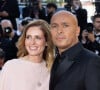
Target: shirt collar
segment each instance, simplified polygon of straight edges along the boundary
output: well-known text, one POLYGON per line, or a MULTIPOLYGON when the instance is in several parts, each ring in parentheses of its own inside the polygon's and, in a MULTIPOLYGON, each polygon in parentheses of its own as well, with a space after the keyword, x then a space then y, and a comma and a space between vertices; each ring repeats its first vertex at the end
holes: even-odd
POLYGON ((78 54, 82 49, 83 47, 81 43, 80 42, 78 43, 67 50, 66 49, 63 53, 62 51, 61 57, 62 59, 66 57, 68 57, 69 60, 73 60, 78 54))
POLYGON ((96 36, 99 36, 100 34, 100 33, 95 33, 96 36))

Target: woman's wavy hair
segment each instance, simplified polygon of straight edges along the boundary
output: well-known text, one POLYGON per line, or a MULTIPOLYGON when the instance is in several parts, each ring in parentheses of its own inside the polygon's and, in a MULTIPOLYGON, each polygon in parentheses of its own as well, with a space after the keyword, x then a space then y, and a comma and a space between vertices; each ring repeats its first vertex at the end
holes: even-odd
POLYGON ((47 42, 47 46, 46 46, 44 51, 43 54, 43 58, 46 62, 48 68, 50 71, 54 58, 54 46, 52 41, 51 34, 49 30, 50 30, 50 26, 49 25, 46 21, 39 19, 40 20, 35 20, 30 22, 30 23, 25 26, 23 32, 18 41, 16 45, 18 49, 18 51, 17 56, 20 57, 26 56, 28 53, 25 47, 25 43, 26 33, 30 27, 35 27, 33 26, 38 27, 40 27, 40 30, 42 30, 44 34, 46 42, 47 42))

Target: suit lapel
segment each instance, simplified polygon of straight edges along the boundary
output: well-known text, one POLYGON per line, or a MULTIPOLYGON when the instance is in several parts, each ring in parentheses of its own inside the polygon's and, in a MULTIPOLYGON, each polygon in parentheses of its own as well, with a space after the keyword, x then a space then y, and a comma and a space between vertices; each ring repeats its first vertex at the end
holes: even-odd
POLYGON ((64 73, 76 62, 79 62, 81 60, 79 59, 78 58, 78 57, 80 53, 83 49, 83 45, 82 47, 81 43, 79 43, 77 44, 68 50, 63 53, 61 59, 62 60, 63 60, 59 65, 56 72, 55 73, 54 77, 52 78, 56 80, 54 81, 57 82, 64 73), (78 56, 77 57, 77 55, 78 55, 78 56))
POLYGON ((71 66, 74 62, 75 61, 69 60, 68 61, 68 56, 66 56, 66 57, 60 64, 55 74, 55 81, 59 80, 59 79, 71 66))
POLYGON ((55 85, 55 76, 56 70, 59 64, 58 60, 59 58, 59 56, 57 56, 55 60, 52 68, 51 73, 50 81, 49 90, 53 90, 53 86, 55 85))
POLYGON ((63 57, 59 58, 61 59, 61 63, 57 66, 57 62, 59 59, 57 58, 54 62, 51 72, 50 84, 49 89, 50 90, 54 90, 54 88, 58 81, 65 72, 69 70, 69 69, 75 62, 79 62, 80 61, 79 56, 80 53, 83 49, 83 45, 82 47, 81 43, 79 43, 77 44, 68 50, 66 50, 61 56, 63 57))

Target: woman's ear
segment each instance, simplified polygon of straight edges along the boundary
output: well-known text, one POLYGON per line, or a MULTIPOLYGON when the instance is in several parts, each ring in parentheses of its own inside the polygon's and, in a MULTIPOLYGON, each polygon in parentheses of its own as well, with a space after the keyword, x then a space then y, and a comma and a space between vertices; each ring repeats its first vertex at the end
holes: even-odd
POLYGON ((48 46, 47 41, 45 46, 48 46))

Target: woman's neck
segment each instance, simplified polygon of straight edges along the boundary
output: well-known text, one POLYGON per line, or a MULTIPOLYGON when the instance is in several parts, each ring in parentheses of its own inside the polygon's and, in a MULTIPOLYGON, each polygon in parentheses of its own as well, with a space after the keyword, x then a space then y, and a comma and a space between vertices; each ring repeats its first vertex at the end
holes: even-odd
POLYGON ((34 56, 28 55, 24 57, 26 61, 27 60, 35 63, 39 63, 43 61, 43 59, 40 55, 40 57, 38 56, 34 56))

